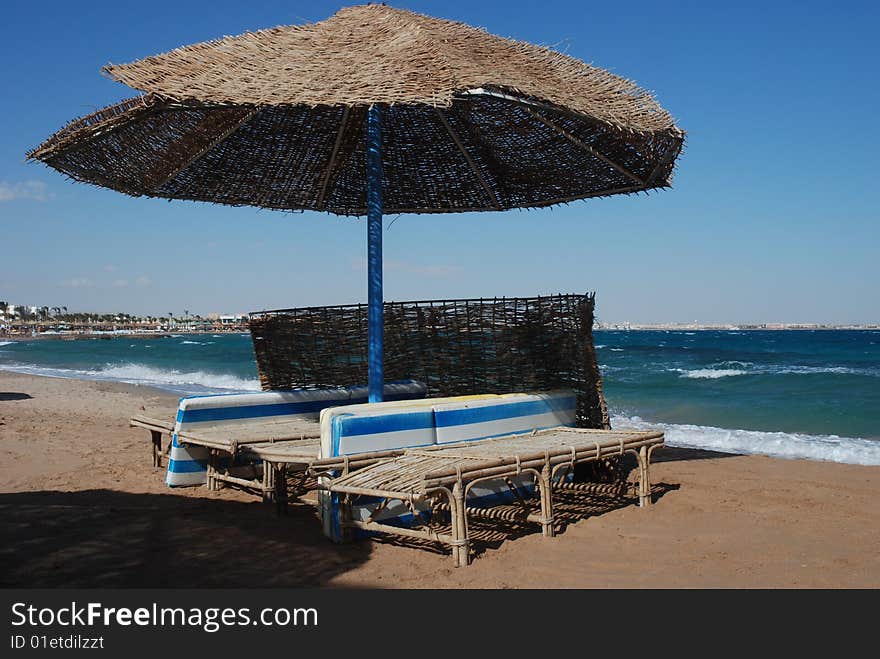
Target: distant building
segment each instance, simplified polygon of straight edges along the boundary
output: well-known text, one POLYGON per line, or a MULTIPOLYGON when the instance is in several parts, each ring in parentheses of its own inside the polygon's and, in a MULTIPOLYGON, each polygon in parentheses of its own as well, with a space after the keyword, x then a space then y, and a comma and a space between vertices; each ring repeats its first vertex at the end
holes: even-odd
POLYGON ((246 323, 248 318, 247 314, 234 314, 230 315, 219 315, 218 319, 221 325, 240 325, 246 323))

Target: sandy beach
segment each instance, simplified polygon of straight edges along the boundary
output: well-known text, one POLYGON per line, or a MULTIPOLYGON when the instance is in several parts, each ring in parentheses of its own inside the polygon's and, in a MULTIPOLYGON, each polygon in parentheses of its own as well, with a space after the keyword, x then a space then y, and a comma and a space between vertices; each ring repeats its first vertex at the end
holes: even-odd
POLYGON ((880 468, 831 463, 776 459, 667 448, 657 453, 652 475, 658 500, 652 508, 606 506, 599 514, 569 524, 557 538, 544 540, 534 527, 481 551, 469 568, 456 569, 447 555, 383 541, 337 546, 322 537, 312 507, 298 503, 284 519, 252 496, 229 490, 211 494, 203 488, 169 489, 163 484, 161 471, 150 466, 148 432, 128 427, 127 419, 136 412, 171 419, 177 397, 155 389, 114 383, 57 379, 0 372, 0 523, 7 539, 0 548, 0 584, 7 586, 201 586, 264 587, 297 586, 433 588, 690 587, 880 587, 880 555, 875 551, 880 520, 880 468))

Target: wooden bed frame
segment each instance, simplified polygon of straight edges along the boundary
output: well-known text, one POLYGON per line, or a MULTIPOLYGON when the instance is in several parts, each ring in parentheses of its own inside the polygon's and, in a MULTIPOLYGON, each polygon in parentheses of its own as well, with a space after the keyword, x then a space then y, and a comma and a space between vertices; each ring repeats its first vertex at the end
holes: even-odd
MULTIPOLYGON (((319 426, 316 421, 296 417, 283 420, 243 424, 239 427, 225 427, 221 429, 193 430, 177 433, 178 443, 200 446, 209 449, 210 455, 207 466, 207 488, 213 491, 219 490, 224 484, 233 485, 260 492, 265 500, 273 500, 277 488, 274 469, 263 469, 261 476, 254 475, 251 479, 233 475, 221 465, 223 458, 233 459, 239 455, 258 460, 264 459, 261 450, 277 457, 279 450, 287 449, 291 465, 296 464, 300 465, 299 471, 305 471, 311 463, 318 459, 320 444, 319 426)), ((166 449, 162 449, 162 435, 173 436, 175 424, 140 415, 130 418, 130 426, 144 428, 150 431, 152 447, 152 463, 154 467, 162 467, 162 457, 168 457, 171 446, 170 438, 166 449)))
POLYGON ((162 457, 168 457, 171 446, 171 440, 174 430, 174 422, 168 422, 141 415, 136 415, 130 418, 130 427, 140 427, 146 429, 151 432, 152 456, 152 467, 162 467, 162 457), (166 449, 162 449, 162 435, 167 435, 169 439, 166 449))
MULTIPOLYGON (((177 441, 209 448, 208 488, 214 491, 228 484, 261 492, 265 501, 274 500, 279 514, 285 513, 289 499, 288 475, 300 474, 302 487, 309 478, 319 478, 318 484, 310 486, 340 495, 342 531, 359 530, 443 543, 451 547, 456 567, 469 565, 471 544, 467 516, 506 519, 497 509, 466 505, 468 495, 475 484, 507 479, 522 476, 531 476, 540 499, 540 511, 517 516, 519 520, 539 524, 545 537, 554 537, 553 492, 563 490, 597 491, 596 483, 568 483, 565 478, 579 464, 632 454, 637 458, 639 506, 651 504, 649 467, 653 451, 664 444, 663 432, 598 430, 561 427, 517 435, 452 444, 406 449, 396 449, 319 459, 320 435, 314 422, 297 419, 284 422, 252 425, 235 432, 229 430, 179 433, 177 441), (380 523, 373 519, 392 499, 406 503, 418 519, 415 503, 428 504, 432 513, 448 513, 451 519, 448 534, 425 527, 403 527, 380 523), (262 476, 251 479, 234 476, 219 466, 221 456, 240 456, 263 462, 262 476), (379 497, 383 501, 367 521, 352 519, 352 502, 359 496, 379 497)), ((154 466, 162 466, 161 435, 173 433, 173 425, 143 416, 134 416, 129 425, 145 428, 151 432, 154 466)))
MULTIPOLYGON (((649 472, 650 459, 653 451, 664 444, 663 432, 616 431, 555 428, 522 435, 483 440, 453 445, 404 450, 399 456, 381 458, 362 468, 352 470, 330 481, 326 489, 341 496, 341 527, 438 542, 451 546, 456 567, 469 565, 470 545, 467 515, 495 517, 491 508, 479 508, 466 505, 467 494, 476 483, 531 474, 540 496, 540 513, 527 514, 525 520, 541 525, 544 537, 554 537, 553 489, 571 489, 577 485, 565 483, 561 477, 579 464, 631 453, 637 457, 639 473, 638 492, 640 506, 651 504, 649 472), (364 521, 351 518, 352 500, 358 496, 380 497, 385 502, 396 499, 409 505, 418 520, 414 503, 427 501, 433 509, 449 512, 451 520, 451 533, 440 533, 429 528, 405 528, 376 522, 371 519, 364 521)), ((321 463, 313 463, 312 469, 321 468, 321 463)))

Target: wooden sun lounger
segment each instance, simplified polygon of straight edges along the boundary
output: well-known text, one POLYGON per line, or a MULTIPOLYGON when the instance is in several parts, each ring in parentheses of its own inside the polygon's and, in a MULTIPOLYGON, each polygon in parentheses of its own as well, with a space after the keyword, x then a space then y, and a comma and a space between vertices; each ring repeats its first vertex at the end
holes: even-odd
MULTIPOLYGON (((288 472, 294 464, 299 465, 298 471, 305 471, 318 457, 320 446, 320 431, 318 422, 302 417, 287 418, 283 420, 274 419, 261 422, 252 420, 240 424, 196 431, 192 430, 178 433, 178 443, 208 447, 211 457, 208 464, 208 488, 214 490, 219 489, 220 481, 259 490, 268 499, 276 490, 274 469, 265 470, 261 479, 243 479, 218 469, 219 460, 224 454, 232 458, 241 453, 283 467, 288 472)), ((143 415, 136 415, 130 418, 130 427, 140 427, 150 431, 152 447, 152 466, 162 467, 162 458, 169 456, 175 424, 143 415), (167 446, 163 451, 162 435, 170 437, 167 446)))
POLYGON ((458 444, 405 450, 398 456, 381 459, 329 482, 327 490, 342 495, 343 527, 441 542, 451 546, 456 567, 469 564, 470 546, 467 521, 467 514, 493 517, 491 510, 468 507, 464 504, 469 491, 478 482, 532 474, 540 496, 540 514, 528 514, 527 520, 541 525, 544 537, 554 536, 552 493, 556 477, 580 463, 631 453, 637 457, 639 472, 638 494, 641 507, 650 503, 649 463, 652 451, 663 444, 664 438, 661 432, 617 431, 556 428, 527 434, 458 444), (403 501, 412 507, 415 502, 430 502, 434 508, 450 511, 452 533, 440 533, 427 528, 405 528, 350 518, 351 502, 354 496, 369 496, 403 501))
POLYGON ((202 430, 191 430, 177 434, 178 443, 205 447, 210 450, 207 468, 207 486, 209 490, 217 490, 225 483, 258 490, 266 500, 273 498, 276 487, 274 469, 263 469, 261 477, 257 478, 256 469, 252 480, 236 476, 220 466, 223 456, 232 459, 239 455, 265 461, 263 456, 275 455, 282 445, 296 454, 296 460, 291 457, 291 462, 300 462, 304 471, 310 462, 317 459, 320 446, 320 431, 318 422, 302 417, 287 417, 282 420, 277 419, 261 422, 250 420, 244 423, 202 430), (275 452, 268 451, 275 446, 275 452), (264 455, 261 450, 267 451, 264 455))
POLYGON ((171 445, 171 439, 174 429, 174 422, 168 422, 156 419, 143 415, 136 415, 130 418, 130 427, 140 427, 149 430, 151 434, 152 452, 152 467, 161 467, 163 455, 167 457, 170 451, 171 445), (162 435, 167 435, 169 439, 167 448, 163 451, 162 446, 162 435))
POLYGON ((318 461, 320 450, 320 436, 316 437, 265 443, 246 444, 239 449, 242 454, 263 462, 263 476, 264 498, 268 498, 266 492, 271 491, 277 507, 278 515, 286 512, 289 496, 287 478, 289 473, 302 473, 301 489, 305 489, 306 480, 310 474, 310 467, 318 461))
POLYGON ((272 469, 264 469, 264 490, 271 490, 279 515, 285 514, 290 495, 288 488, 288 475, 295 473, 301 474, 300 490, 322 488, 313 482, 307 487, 308 478, 329 477, 374 464, 381 460, 402 455, 405 449, 394 449, 347 456, 320 458, 320 437, 308 437, 300 439, 262 443, 250 443, 239 446, 238 453, 261 461, 272 469))

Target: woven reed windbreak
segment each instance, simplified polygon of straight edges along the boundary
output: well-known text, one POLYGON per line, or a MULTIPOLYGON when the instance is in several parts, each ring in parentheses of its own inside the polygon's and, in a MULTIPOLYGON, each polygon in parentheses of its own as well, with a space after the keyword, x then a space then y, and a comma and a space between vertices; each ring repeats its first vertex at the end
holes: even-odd
POLYGON ((183 47, 131 63, 104 67, 109 76, 145 94, 70 123, 28 155, 73 178, 133 195, 289 210, 315 210, 344 215, 366 214, 364 128, 367 108, 374 103, 382 107, 383 206, 386 213, 491 211, 546 206, 582 199, 669 187, 685 135, 652 96, 630 81, 550 49, 496 36, 467 25, 379 5, 347 7, 325 21, 307 25, 285 26, 183 47))
MULTIPOLYGON (((577 424, 587 428, 610 428, 593 341, 594 294, 520 298, 507 298, 404 302, 385 302, 385 381, 413 379, 426 383, 429 397, 534 391, 569 388, 578 392, 577 424)), ((251 313, 250 324, 261 384, 264 390, 359 385, 367 383, 367 305, 349 305, 292 309, 251 313)))

